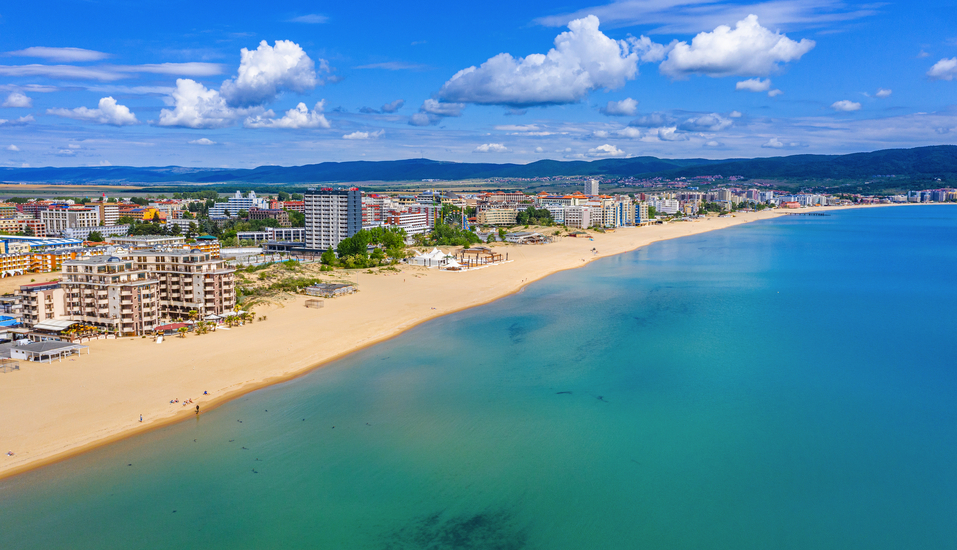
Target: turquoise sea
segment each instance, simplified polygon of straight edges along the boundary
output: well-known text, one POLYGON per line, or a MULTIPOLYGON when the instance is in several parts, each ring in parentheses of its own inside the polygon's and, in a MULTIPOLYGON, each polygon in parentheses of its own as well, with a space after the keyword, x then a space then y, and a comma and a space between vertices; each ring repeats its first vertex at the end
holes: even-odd
POLYGON ((190 421, 135 438, 0 483, 0 548, 134 548, 507 549, 936 549, 957 545, 957 206, 919 206, 832 212, 830 217, 786 217, 658 244, 547 278, 495 303, 441 318, 294 381, 261 390, 190 421))

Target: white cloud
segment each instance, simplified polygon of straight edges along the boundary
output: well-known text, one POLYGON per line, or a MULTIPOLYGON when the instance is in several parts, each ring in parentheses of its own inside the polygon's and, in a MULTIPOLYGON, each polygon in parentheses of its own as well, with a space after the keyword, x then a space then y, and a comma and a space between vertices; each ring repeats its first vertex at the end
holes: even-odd
POLYGON ((665 59, 668 54, 677 42, 675 39, 670 45, 665 45, 653 42, 650 38, 643 35, 638 38, 630 37, 627 40, 631 46, 633 51, 638 54, 639 60, 643 63, 656 63, 665 59))
POLYGON ((381 113, 393 113, 397 112, 400 108, 404 106, 405 100, 399 99, 386 104, 381 107, 381 113))
POLYGON ((115 66, 110 66, 106 68, 127 73, 148 73, 181 76, 201 77, 212 76, 222 74, 223 68, 222 64, 201 62, 188 62, 184 63, 169 63, 115 66))
POLYGON ((113 166, 111 162, 107 160, 101 160, 100 162, 99 160, 98 166, 106 167, 111 166, 113 166))
POLYGON ((764 143, 761 147, 766 148, 781 148, 785 147, 785 144, 781 142, 778 138, 774 137, 768 140, 768 142, 764 143))
POLYGON ((438 122, 439 119, 436 117, 433 121, 433 118, 426 114, 421 112, 415 114, 411 116, 408 123, 414 126, 427 126, 438 122))
POLYGON ((957 57, 948 59, 946 58, 942 59, 935 64, 928 70, 927 75, 930 79, 951 81, 957 78, 957 57))
POLYGON ((587 156, 597 158, 603 158, 622 157, 627 155, 627 153, 619 149, 615 145, 605 144, 594 148, 589 149, 587 152, 587 156))
POLYGON ((30 47, 22 50, 7 52, 7 55, 23 57, 36 57, 61 62, 80 62, 97 61, 109 57, 109 54, 101 52, 79 48, 67 47, 58 48, 52 47, 30 47))
POLYGON ((409 124, 415 126, 425 126, 438 124, 444 117, 460 117, 465 107, 465 103, 449 103, 432 99, 426 99, 420 107, 419 112, 412 116, 409 120, 409 124))
POLYGON ((744 76, 766 76, 779 69, 780 64, 798 60, 815 46, 815 41, 804 39, 797 42, 778 32, 772 32, 759 24, 757 16, 750 15, 737 23, 734 29, 724 25, 718 26, 714 31, 698 33, 690 44, 682 41, 676 44, 666 59, 659 67, 661 72, 673 78, 684 78, 691 74, 701 74, 714 77, 739 75, 744 76))
POLYGON ((70 143, 66 146, 70 149, 80 149, 81 147, 81 145, 74 143, 70 143))
POLYGON ((841 100, 832 104, 830 107, 836 111, 844 112, 848 112, 857 111, 861 109, 861 103, 855 102, 848 100, 841 100))
POLYGON ((663 127, 657 129, 657 138, 662 141, 684 141, 688 139, 687 135, 677 132, 677 127, 663 127))
POLYGON ((222 128, 230 125, 241 115, 229 107, 218 91, 209 89, 191 79, 176 79, 177 88, 172 94, 175 110, 162 109, 160 113, 159 126, 180 126, 192 128, 222 128))
POLYGON ((771 86, 771 80, 769 79, 752 78, 747 80, 737 82, 735 88, 736 91, 744 90, 754 92, 764 92, 769 90, 771 86))
POLYGON ((540 147, 536 147, 535 150, 536 153, 544 153, 544 149, 543 148, 539 146, 540 147))
POLYGON ((432 99, 426 99, 420 109, 423 112, 443 117, 457 117, 461 116, 462 112, 466 105, 462 103, 442 102, 432 99))
POLYGON ((342 136, 342 139, 351 140, 361 140, 376 139, 384 135, 385 131, 382 129, 372 132, 368 132, 356 131, 342 136))
POLYGON ((575 103, 594 89, 618 89, 637 75, 638 53, 631 52, 627 42, 613 40, 599 31, 598 17, 588 16, 568 23, 569 31, 561 33, 554 41, 555 47, 546 54, 533 54, 517 59, 504 52, 488 60, 479 67, 474 66, 461 70, 442 86, 438 94, 441 99, 453 102, 522 106, 575 103))
POLYGON ((778 89, 775 89, 768 91, 768 97, 776 97, 783 94, 784 93, 782 90, 778 89))
POLYGON ((95 67, 81 67, 69 65, 51 65, 30 64, 13 66, 7 65, 0 65, 0 76, 13 77, 44 77, 69 80, 93 80, 108 81, 126 78, 125 74, 116 71, 95 67))
POLYGON ((684 131, 695 132, 718 132, 726 129, 732 126, 733 122, 729 119, 723 117, 716 113, 690 118, 678 125, 678 128, 684 131))
POLYGON ((478 153, 504 153, 509 151, 503 144, 495 143, 486 143, 488 144, 483 144, 476 147, 473 152, 478 153))
POLYGON ((553 132, 542 132, 539 126, 534 124, 530 124, 526 125, 496 125, 493 129, 512 133, 520 133, 530 135, 551 135, 553 132))
POLYGON ((324 100, 317 103, 311 112, 305 103, 300 102, 295 108, 288 110, 282 118, 276 119, 271 110, 259 115, 245 119, 244 126, 248 128, 274 128, 291 129, 314 128, 331 128, 330 124, 323 114, 324 100))
POLYGON ((288 22, 312 24, 322 24, 327 22, 329 18, 326 16, 318 14, 309 14, 291 18, 288 22))
POLYGON ((139 123, 134 114, 125 106, 118 104, 113 97, 108 96, 100 99, 96 109, 90 109, 86 107, 79 107, 71 110, 60 108, 47 110, 48 114, 67 118, 117 126, 133 125, 139 123))
POLYGON ((638 101, 631 98, 627 98, 620 101, 609 101, 606 106, 600 109, 600 113, 610 116, 633 116, 636 114, 637 110, 638 101))
POLYGON ((676 123, 677 119, 665 113, 657 112, 642 116, 630 122, 628 126, 650 128, 666 126, 672 125, 676 123))
POLYGON ((730 118, 740 118, 744 115, 740 112, 735 110, 736 111, 732 111, 729 115, 730 118))
POLYGON ((2 107, 27 108, 32 107, 32 99, 20 92, 11 92, 3 103, 2 107))
POLYGON ((890 89, 885 89, 881 88, 876 92, 875 96, 878 98, 884 98, 888 97, 892 95, 892 90, 890 89))
POLYGON ((706 148, 707 147, 719 147, 723 145, 723 144, 717 141, 712 140, 705 143, 706 148))
POLYGON ((601 139, 607 138, 610 135, 608 131, 604 130, 596 130, 592 132, 592 136, 601 139))
MULTIPOLYGON (((320 82, 317 76, 314 63, 298 44, 287 40, 277 40, 272 47, 263 39, 256 50, 242 49, 240 66, 236 77, 223 82, 220 92, 228 105, 235 107, 247 107, 259 105, 273 101, 280 92, 287 89, 301 94, 316 87, 320 82)), ((324 60, 320 60, 321 67, 327 67, 324 60)))
POLYGON ((641 131, 636 128, 630 127, 626 127, 616 132, 616 135, 622 137, 630 139, 638 139, 642 137, 641 131))
POLYGON ((188 141, 189 144, 200 145, 214 145, 217 143, 207 138, 199 138, 201 139, 192 140, 188 141))
POLYGON ((15 145, 11 144, 5 149, 8 151, 14 152, 18 152, 21 150, 15 145))
POLYGON ((758 3, 726 3, 713 0, 615 0, 606 4, 583 8, 570 14, 552 15, 535 19, 538 24, 555 27, 564 26, 568 21, 592 14, 597 16, 606 24, 617 27, 660 25, 651 31, 657 34, 681 34, 698 32, 703 28, 713 28, 728 21, 736 21, 753 12, 771 27, 820 27, 875 15, 881 4, 852 5, 831 0, 771 0, 758 3))

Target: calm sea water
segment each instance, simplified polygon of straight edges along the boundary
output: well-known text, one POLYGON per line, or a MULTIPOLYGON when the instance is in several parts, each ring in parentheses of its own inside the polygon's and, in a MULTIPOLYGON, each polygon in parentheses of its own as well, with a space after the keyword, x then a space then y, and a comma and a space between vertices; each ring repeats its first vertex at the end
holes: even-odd
POLYGON ((442 318, 294 381, 257 392, 192 420, 0 483, 0 547, 10 548, 640 549, 855 549, 954 548, 957 535, 957 207, 929 206, 834 212, 830 217, 786 218, 670 241, 548 278, 494 304, 442 318))

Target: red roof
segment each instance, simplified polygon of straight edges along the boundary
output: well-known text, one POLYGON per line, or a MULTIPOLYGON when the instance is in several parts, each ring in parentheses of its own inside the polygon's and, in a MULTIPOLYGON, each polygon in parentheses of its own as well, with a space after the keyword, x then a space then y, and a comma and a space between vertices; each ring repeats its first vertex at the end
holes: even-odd
POLYGON ((190 326, 186 323, 172 323, 155 327, 154 331, 170 331, 177 330, 180 328, 190 326))

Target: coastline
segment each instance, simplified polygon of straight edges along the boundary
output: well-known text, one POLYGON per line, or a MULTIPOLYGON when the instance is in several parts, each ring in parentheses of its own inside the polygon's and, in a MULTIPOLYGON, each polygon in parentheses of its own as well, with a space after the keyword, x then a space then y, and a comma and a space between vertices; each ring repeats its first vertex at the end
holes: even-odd
MULTIPOLYGON (((91 341, 89 354, 62 363, 42 364, 24 363, 20 371, 0 375, 0 413, 6 421, 0 440, 0 479, 17 475, 96 448, 195 416, 192 408, 168 403, 169 399, 193 399, 205 413, 226 402, 262 388, 294 379, 361 349, 388 340, 424 322, 462 310, 490 303, 521 290, 525 285, 558 272, 584 266, 596 259, 625 253, 659 241, 689 236, 786 215, 779 210, 638 228, 620 228, 612 233, 594 235, 594 240, 566 238, 547 246, 503 246, 514 262, 459 274, 405 266, 397 273, 370 275, 358 273, 360 293, 326 302, 322 310, 303 308, 305 298, 300 296, 277 307, 257 308, 257 315, 268 315, 269 320, 204 336, 172 337, 160 345, 147 338, 91 341), (4 456, 8 449, 16 455, 4 456)), ((805 212, 837 210, 841 207, 801 209, 805 212)))

